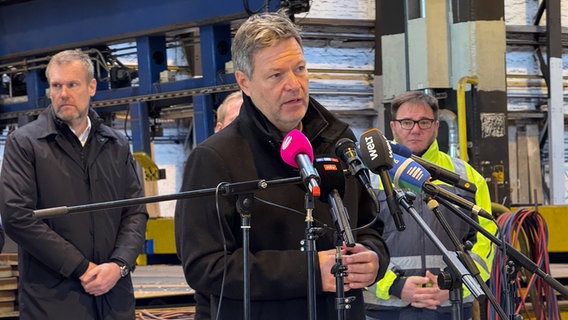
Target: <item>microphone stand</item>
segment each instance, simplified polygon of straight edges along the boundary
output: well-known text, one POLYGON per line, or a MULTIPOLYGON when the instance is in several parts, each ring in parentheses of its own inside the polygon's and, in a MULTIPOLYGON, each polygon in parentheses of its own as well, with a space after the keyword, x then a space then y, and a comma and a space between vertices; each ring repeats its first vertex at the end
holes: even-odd
POLYGON ((517 294, 517 290, 516 283, 517 273, 521 270, 518 270, 518 266, 515 262, 510 259, 508 259, 504 269, 506 277, 506 284, 505 288, 506 296, 505 294, 506 299, 505 306, 511 316, 510 317, 511 320, 523 320, 523 315, 515 313, 516 312, 515 301, 518 301, 519 297, 517 294))
POLYGON ((308 191, 305 195, 305 200, 306 216, 305 220, 306 224, 305 234, 305 238, 301 243, 301 251, 307 251, 308 283, 308 306, 309 320, 317 320, 316 309, 315 261, 316 241, 325 231, 323 228, 313 227, 314 218, 312 213, 315 206, 313 193, 308 191))
POLYGON ((335 263, 330 272, 336 277, 336 307, 338 320, 343 320, 346 316, 346 310, 350 308, 350 304, 356 297, 345 297, 344 286, 344 278, 347 274, 347 267, 342 263, 341 248, 344 241, 349 248, 355 246, 355 240, 351 230, 347 213, 340 196, 337 190, 332 190, 328 196, 328 201, 330 205, 330 210, 333 221, 334 220, 336 227, 335 238, 336 236, 336 244, 335 263))
POLYGON ((335 256, 336 262, 330 271, 335 275, 336 281, 336 308, 337 312, 338 320, 346 319, 346 310, 350 308, 350 303, 355 300, 355 296, 345 297, 344 286, 344 278, 347 274, 347 267, 342 264, 342 260, 341 251, 343 240, 341 236, 339 231, 335 231, 336 239, 336 251, 335 256))
MULTIPOLYGON (((550 275, 541 270, 536 264, 523 254, 509 244, 499 239, 478 224, 479 223, 459 210, 448 204, 448 208, 459 217, 468 223, 504 251, 503 253, 508 257, 511 262, 507 264, 510 268, 509 273, 514 272, 518 272, 519 270, 516 266, 517 263, 533 274, 535 274, 541 278, 554 289, 564 296, 566 298, 568 298, 568 289, 550 275)), ((515 319, 514 314, 512 319, 515 319)))
MULTIPOLYGON (((502 319, 507 319, 507 316, 496 300, 490 289, 482 278, 478 269, 472 257, 465 251, 464 247, 455 234, 444 216, 440 213, 438 202, 431 197, 426 197, 425 201, 437 218, 453 243, 456 249, 457 256, 464 265, 472 274, 475 278, 486 296, 502 319)), ((463 302, 463 297, 460 292, 459 301, 457 301, 457 297, 451 297, 453 312, 455 312, 455 303, 459 303, 463 302)), ((445 201, 440 201, 445 206, 449 206, 445 201)), ((454 319, 460 319, 455 313, 454 314, 454 319)))
POLYGON ((164 195, 143 197, 80 205, 70 207, 66 206, 35 210, 34 211, 35 216, 39 218, 48 218, 84 212, 115 208, 171 200, 210 195, 218 193, 224 196, 228 196, 237 195, 236 209, 241 215, 241 226, 243 234, 243 263, 244 267, 243 278, 243 301, 244 319, 251 319, 250 306, 250 284, 249 239, 251 210, 254 202, 253 190, 264 190, 270 187, 286 184, 295 184, 302 183, 302 177, 294 177, 292 178, 286 178, 269 181, 263 180, 257 180, 233 183, 222 183, 216 188, 209 188, 164 195))
POLYGON ((250 300, 251 302, 250 287, 250 260, 249 256, 250 246, 250 230, 251 226, 250 221, 251 220, 252 208, 254 201, 254 194, 251 192, 245 192, 237 196, 236 208, 238 213, 241 215, 241 227, 243 239, 243 263, 244 267, 243 278, 243 305, 244 319, 251 319, 250 300))
POLYGON ((165 201, 214 195, 218 193, 224 196, 229 196, 237 194, 248 193, 252 190, 264 190, 276 186, 288 184, 297 184, 302 183, 302 177, 293 177, 289 178, 277 179, 268 181, 263 179, 250 181, 231 183, 223 182, 218 187, 212 188, 207 188, 163 195, 149 196, 134 198, 71 206, 63 206, 34 210, 33 212, 36 217, 43 219, 69 215, 82 212, 93 211, 123 207, 165 201))
MULTIPOLYGON (((484 295, 478 283, 464 266, 461 261, 457 258, 455 252, 453 255, 449 252, 416 210, 406 198, 405 194, 402 190, 395 189, 395 193, 396 199, 403 208, 410 214, 425 233, 441 252, 443 256, 444 261, 448 267, 448 273, 451 277, 452 288, 450 292, 452 299, 461 299, 462 292, 461 283, 463 282, 473 295, 478 298, 484 295)), ((458 310, 452 315, 462 317, 463 315, 463 310, 460 305, 458 310)), ((461 319, 453 319, 455 320, 462 320, 461 319)))

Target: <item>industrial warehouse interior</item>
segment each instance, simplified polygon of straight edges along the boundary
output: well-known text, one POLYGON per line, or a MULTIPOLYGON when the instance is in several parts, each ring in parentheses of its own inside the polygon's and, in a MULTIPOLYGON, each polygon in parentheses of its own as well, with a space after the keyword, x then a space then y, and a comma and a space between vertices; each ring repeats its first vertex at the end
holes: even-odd
MULTIPOLYGON (((418 90, 437 98, 440 108, 437 140, 441 151, 472 166, 486 181, 491 206, 489 214, 500 228, 494 237, 491 277, 478 286, 491 290, 475 298, 473 319, 544 319, 568 318, 568 175, 566 115, 568 111, 568 1, 554 0, 400 0, 203 0, 139 1, 0 0, 0 165, 4 160, 4 149, 10 135, 35 120, 51 103, 46 68, 52 57, 60 51, 80 48, 93 62, 97 93, 91 96, 90 107, 109 126, 127 138, 143 186, 144 196, 101 203, 70 203, 44 218, 39 214, 44 207, 26 208, 51 227, 75 214, 97 217, 98 210, 144 204, 148 212, 143 251, 136 257, 136 266, 130 274, 135 298, 135 319, 196 319, 196 291, 188 283, 176 244, 176 202, 201 195, 181 191, 187 158, 203 142, 214 135, 218 107, 231 92, 240 91, 231 50, 238 28, 252 15, 286 9, 290 19, 299 27, 309 80, 309 95, 350 127, 356 138, 369 137, 369 129, 376 129, 389 140, 394 140, 393 126, 400 119, 393 119, 389 108, 394 98, 405 91, 418 90)), ((20 319, 22 245, 7 236, 0 257, 0 319, 20 319)), ((466 200, 446 200, 466 211, 482 216, 484 209, 466 200)), ((371 174, 372 187, 382 191, 384 183, 381 175, 371 174)), ((238 282, 244 286, 243 299, 245 312, 233 319, 247 319, 246 281, 238 282)), ((462 319, 458 303, 453 303, 454 313, 438 319, 462 319)), ((423 124, 412 118, 411 130, 423 124)), ((461 298, 462 278, 455 289, 461 298)), ((466 282, 464 297, 473 292, 466 282)), ((235 163, 242 160, 243 154, 234 154, 235 163)), ((254 271, 250 275, 255 296, 254 271)), ((408 223, 412 214, 402 213, 408 223)), ((255 229, 255 212, 250 218, 255 229)), ((361 149, 365 141, 355 141, 361 149)), ((211 270, 197 270, 201 275, 211 270)))

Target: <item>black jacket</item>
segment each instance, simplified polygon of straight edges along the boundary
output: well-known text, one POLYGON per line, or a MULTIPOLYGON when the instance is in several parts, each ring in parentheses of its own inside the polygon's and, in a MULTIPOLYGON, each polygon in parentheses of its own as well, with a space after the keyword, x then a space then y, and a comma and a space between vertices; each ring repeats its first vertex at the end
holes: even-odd
POLYGON ((119 258, 133 267, 138 254, 142 252, 148 215, 144 206, 135 206, 72 214, 68 216, 43 219, 35 217, 33 211, 37 209, 102 202, 143 196, 141 182, 126 138, 103 124, 94 111, 90 112, 92 127, 88 140, 83 148, 67 125, 55 118, 53 108, 49 107, 39 115, 38 119, 21 127, 8 136, 0 179, 0 208, 5 231, 19 246, 19 307, 21 319, 133 319, 135 306, 131 277, 121 278, 113 289, 103 296, 95 297, 84 291, 78 278, 85 271, 89 260, 98 264, 119 258))
MULTIPOLYGON (((288 184, 254 192, 256 199, 252 208, 250 234, 251 313, 253 319, 304 319, 308 318, 307 299, 308 278, 307 254, 299 249, 306 229, 304 199, 306 190, 303 184, 288 184)), ((214 319, 221 293, 222 297, 221 319, 241 319, 243 315, 243 234, 241 227, 241 216, 235 209, 236 197, 218 196, 219 212, 214 195, 178 200, 175 217, 176 244, 188 284, 196 290, 197 319, 214 319), (228 251, 224 257, 224 245, 228 251)), ((298 170, 281 160, 280 151, 283 136, 254 106, 246 95, 240 114, 234 122, 202 143, 190 154, 185 167, 182 191, 214 188, 221 182, 241 182, 262 179, 269 180, 299 176, 298 170)), ((310 100, 308 111, 303 120, 303 132, 311 142, 315 155, 333 155, 335 143, 342 137, 356 139, 348 126, 334 117, 315 100, 310 100)), ((355 179, 351 177, 346 179, 346 189, 343 201, 349 213, 352 227, 364 225, 372 220, 376 212, 371 201, 355 179)), ((381 236, 384 223, 380 220, 371 227, 355 232, 356 240, 378 253, 380 262, 379 278, 384 274, 388 263, 388 252, 381 236)), ((317 305, 318 319, 335 319, 337 314, 335 307, 335 293, 322 293, 320 267, 316 261, 317 305)), ((345 295, 356 297, 347 319, 364 319, 363 298, 360 290, 350 290, 345 295)), ((314 214, 318 225, 325 224, 333 226, 328 205, 316 199, 314 214)), ((316 247, 318 251, 335 248, 332 228, 327 233, 318 239, 316 247)))

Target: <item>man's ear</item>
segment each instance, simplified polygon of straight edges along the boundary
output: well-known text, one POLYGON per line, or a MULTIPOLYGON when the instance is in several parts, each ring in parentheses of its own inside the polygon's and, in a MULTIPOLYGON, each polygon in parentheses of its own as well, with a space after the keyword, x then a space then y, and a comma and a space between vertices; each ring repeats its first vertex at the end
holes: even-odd
POLYGON ((215 133, 221 130, 222 124, 221 122, 216 122, 216 124, 214 130, 215 133))
POLYGON ((96 93, 97 84, 96 79, 95 80, 94 78, 90 80, 88 87, 90 97, 94 97, 94 96, 96 93))
POLYGON ((248 96, 250 96, 249 84, 250 80, 242 71, 236 71, 235 74, 235 78, 242 91, 248 96))

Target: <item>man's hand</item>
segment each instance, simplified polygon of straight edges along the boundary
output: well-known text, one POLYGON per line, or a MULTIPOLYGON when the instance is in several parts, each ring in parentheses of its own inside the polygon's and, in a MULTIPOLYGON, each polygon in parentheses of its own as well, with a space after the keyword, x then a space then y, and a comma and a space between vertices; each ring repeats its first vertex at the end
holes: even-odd
POLYGON ((344 244, 342 249, 343 259, 343 264, 347 266, 347 276, 345 279, 345 283, 352 289, 359 289, 374 284, 376 279, 379 267, 378 255, 373 251, 362 245, 357 243, 354 247, 348 247, 344 244))
MULTIPOLYGON (((322 285, 322 290, 325 292, 336 292, 336 280, 334 274, 331 273, 331 271, 336 262, 335 259, 336 249, 332 249, 324 251, 318 251, 318 257, 321 275, 322 285)), ((345 285, 344 288, 345 291, 349 290, 349 287, 345 285)))
MULTIPOLYGON (((347 267, 346 271, 347 275, 344 279, 344 290, 357 289, 365 287, 374 283, 377 275, 379 266, 378 255, 361 244, 357 244, 353 247, 347 247, 344 243, 341 250, 342 264, 347 267)), ((322 287, 324 292, 336 292, 336 282, 335 275, 331 273, 331 269, 335 265, 336 261, 335 256, 336 252, 335 248, 330 250, 322 251, 318 252, 319 262, 322 280, 322 287)))
POLYGON ((407 278, 401 294, 402 299, 410 303, 413 307, 420 308, 436 309, 441 304, 449 299, 449 291, 440 289, 437 283, 437 276, 427 271, 425 277, 412 276, 407 278))
POLYGON ((98 265, 90 262, 87 270, 80 278, 82 286, 87 293, 97 296, 103 295, 112 289, 121 277, 120 272, 120 267, 115 263, 105 263, 98 265))

